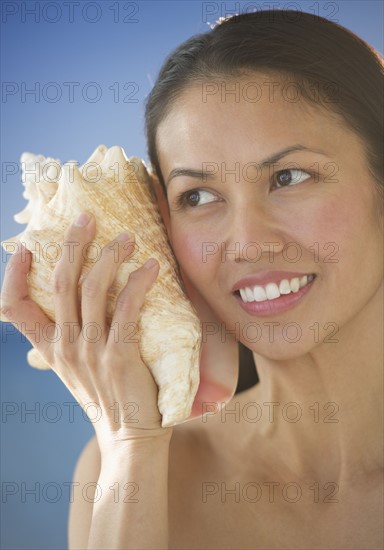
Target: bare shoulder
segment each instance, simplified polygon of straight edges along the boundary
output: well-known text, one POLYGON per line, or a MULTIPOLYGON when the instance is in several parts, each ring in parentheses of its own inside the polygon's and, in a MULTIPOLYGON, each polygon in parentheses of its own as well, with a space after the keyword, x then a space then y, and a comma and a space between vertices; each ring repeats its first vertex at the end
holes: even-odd
POLYGON ((87 548, 88 536, 90 530, 93 508, 93 500, 95 495, 96 485, 100 471, 100 453, 96 437, 94 435, 85 446, 80 455, 76 465, 73 480, 73 493, 69 512, 68 537, 69 550, 83 550, 87 548))

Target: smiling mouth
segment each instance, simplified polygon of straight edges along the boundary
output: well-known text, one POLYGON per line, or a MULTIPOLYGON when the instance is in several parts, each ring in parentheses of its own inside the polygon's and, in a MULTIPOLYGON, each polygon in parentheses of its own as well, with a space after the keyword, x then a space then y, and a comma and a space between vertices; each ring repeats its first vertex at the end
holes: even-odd
POLYGON ((308 285, 317 277, 314 273, 300 277, 295 277, 291 279, 284 279, 277 283, 268 283, 267 285, 261 286, 244 287, 234 292, 235 295, 240 296, 244 303, 253 302, 260 302, 276 300, 283 295, 298 293, 300 289, 308 285))

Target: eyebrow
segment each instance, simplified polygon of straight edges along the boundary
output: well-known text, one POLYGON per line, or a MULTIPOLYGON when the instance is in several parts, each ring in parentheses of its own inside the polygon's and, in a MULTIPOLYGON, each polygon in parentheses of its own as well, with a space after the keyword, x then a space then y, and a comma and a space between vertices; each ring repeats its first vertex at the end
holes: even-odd
MULTIPOLYGON (((167 188, 171 180, 180 176, 185 176, 201 180, 204 178, 208 180, 215 180, 216 174, 191 168, 180 167, 172 169, 165 183, 166 187, 167 188)), ((297 144, 283 149, 268 157, 259 163, 259 167, 263 167, 272 165, 279 161, 282 158, 295 151, 307 151, 327 155, 324 151, 316 149, 312 149, 300 144, 297 144)))

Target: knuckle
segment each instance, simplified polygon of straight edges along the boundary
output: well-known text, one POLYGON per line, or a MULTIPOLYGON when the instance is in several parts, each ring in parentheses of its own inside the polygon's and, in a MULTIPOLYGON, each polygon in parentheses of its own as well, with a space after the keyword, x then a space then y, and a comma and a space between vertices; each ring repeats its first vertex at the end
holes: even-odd
POLYGON ((54 351, 54 355, 55 363, 63 363, 67 365, 72 365, 76 364, 77 360, 77 353, 73 346, 63 343, 55 348, 54 351))
POLYGON ((12 293, 7 292, 3 289, 0 296, 0 309, 1 315, 6 317, 11 320, 16 314, 16 310, 20 304, 20 301, 16 300, 12 293))
POLYGON ((69 225, 69 226, 65 232, 64 237, 64 244, 73 242, 74 238, 76 237, 77 242, 78 241, 80 236, 80 232, 78 231, 76 231, 76 229, 73 225, 69 225))
POLYGON ((130 273, 128 281, 134 281, 134 282, 143 280, 143 274, 140 269, 138 270, 136 270, 130 273))
POLYGON ((82 238, 85 238, 83 228, 74 224, 75 223, 70 223, 65 232, 64 236, 65 240, 72 241, 75 237, 77 242, 78 241, 82 240, 82 238))
POLYGON ((63 254, 70 263, 72 263, 77 260, 77 258, 81 257, 82 250, 81 246, 82 242, 80 240, 76 235, 71 234, 67 234, 64 239, 62 247, 63 254))
POLYGON ((121 260, 121 253, 119 249, 115 248, 111 245, 107 245, 103 248, 102 252, 102 256, 101 257, 104 265, 108 266, 108 271, 112 271, 113 269, 117 267, 121 260))
POLYGON ((67 294, 70 290, 72 283, 71 279, 69 275, 59 270, 56 270, 53 275, 53 290, 55 294, 67 294))
POLYGON ((125 296, 126 297, 119 297, 116 303, 116 310, 121 312, 125 312, 129 310, 131 306, 131 300, 129 300, 129 298, 125 296))
POLYGON ((105 368, 111 368, 113 365, 113 369, 119 368, 121 363, 119 361, 121 354, 118 349, 111 350, 107 349, 105 349, 103 356, 103 365, 105 365, 105 368))
POLYGON ((94 321, 89 322, 84 324, 82 328, 81 334, 81 338, 85 345, 90 346, 92 350, 95 344, 103 340, 105 336, 103 326, 98 323, 94 321))
POLYGON ((122 312, 126 312, 131 310, 135 308, 137 305, 138 300, 131 294, 125 291, 120 294, 116 302, 116 310, 122 312))
POLYGON ((132 351, 128 352, 130 353, 129 360, 128 358, 126 349, 119 346, 114 346, 113 349, 106 348, 103 358, 103 367, 105 364, 105 369, 111 369, 114 375, 118 375, 119 376, 126 371, 127 365, 127 361, 132 362, 132 351))
MULTIPOLYGON (((121 356, 119 351, 118 346, 106 346, 104 349, 102 359, 103 363, 103 367, 105 364, 105 368, 109 368, 113 367, 114 370, 120 366, 120 360, 121 356)), ((125 360, 128 359, 124 355, 125 360)))
POLYGON ((1 316, 7 319, 12 320, 13 317, 14 319, 15 311, 15 307, 13 303, 9 302, 5 302, 1 296, 1 303, 0 310, 1 316))
POLYGON ((6 276, 10 276, 15 270, 16 269, 18 264, 16 263, 15 258, 16 257, 12 256, 7 263, 5 269, 5 274, 6 276))
POLYGON ((99 352, 93 344, 85 343, 83 347, 80 355, 80 359, 81 365, 87 369, 92 370, 96 370, 98 366, 99 362, 99 352))
POLYGON ((83 280, 82 287, 82 294, 86 297, 90 298, 94 298, 98 296, 99 295, 101 290, 101 286, 99 282, 95 278, 88 276, 83 280))

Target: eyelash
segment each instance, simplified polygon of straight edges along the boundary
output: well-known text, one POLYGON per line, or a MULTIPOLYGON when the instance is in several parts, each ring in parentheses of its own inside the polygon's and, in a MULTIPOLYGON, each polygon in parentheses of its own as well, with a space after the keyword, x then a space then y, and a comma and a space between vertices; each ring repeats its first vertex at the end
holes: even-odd
MULTIPOLYGON (((190 208, 194 209, 200 206, 198 205, 191 206, 187 201, 188 197, 194 193, 205 190, 199 188, 195 188, 181 193, 176 197, 176 203, 177 207, 181 209, 190 208)), ((281 170, 276 172, 272 175, 271 180, 273 180, 279 175, 286 172, 291 172, 295 171, 304 173, 311 177, 315 176, 315 179, 318 180, 318 175, 311 172, 308 172, 302 169, 295 169, 291 168, 293 169, 289 169, 281 170)), ((285 187, 289 187, 290 185, 287 186, 275 187, 277 189, 281 189, 285 187)), ((307 177, 304 181, 306 181, 311 178, 307 177)))

